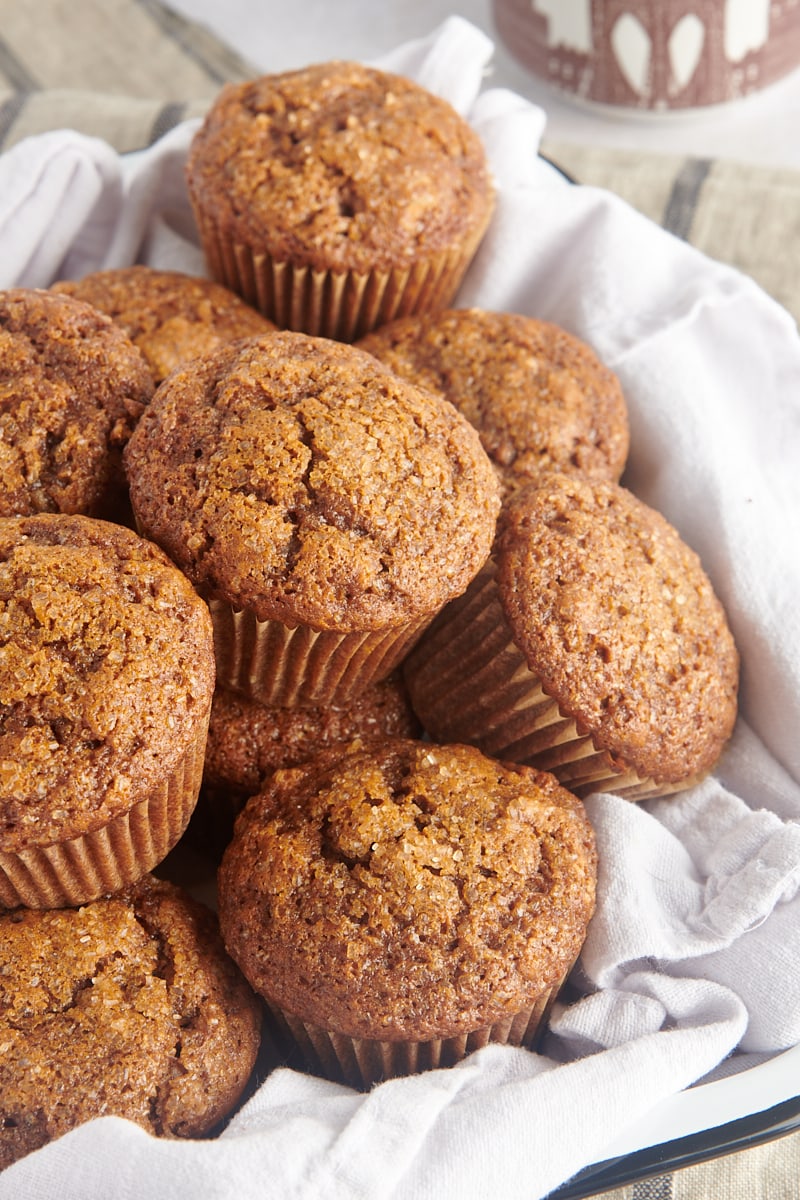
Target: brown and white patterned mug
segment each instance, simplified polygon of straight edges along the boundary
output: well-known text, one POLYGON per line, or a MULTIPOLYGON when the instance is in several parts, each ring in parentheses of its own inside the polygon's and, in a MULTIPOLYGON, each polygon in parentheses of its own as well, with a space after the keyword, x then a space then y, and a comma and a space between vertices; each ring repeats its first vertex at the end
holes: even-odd
POLYGON ((800 65, 800 0, 492 0, 494 22, 498 35, 514 57, 544 81, 576 99, 601 104, 654 111, 681 110, 731 101, 765 87, 800 65))

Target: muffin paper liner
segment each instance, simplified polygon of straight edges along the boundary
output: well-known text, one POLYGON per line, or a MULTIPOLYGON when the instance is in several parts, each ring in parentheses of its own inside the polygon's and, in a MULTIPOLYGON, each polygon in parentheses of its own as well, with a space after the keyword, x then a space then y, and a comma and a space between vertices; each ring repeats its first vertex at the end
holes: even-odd
POLYGON ((484 1027, 447 1037, 418 1041, 388 1040, 351 1037, 302 1020, 267 1002, 267 1007, 280 1038, 298 1049, 308 1069, 314 1073, 359 1089, 365 1089, 383 1080, 452 1065, 492 1042, 533 1048, 542 1032, 551 1007, 567 976, 556 985, 543 991, 532 1006, 484 1027))
POLYGON ((218 684, 266 705, 284 707, 321 705, 353 699, 368 686, 384 678, 395 668, 424 630, 430 618, 378 632, 355 632, 319 631, 303 625, 292 627, 275 620, 261 621, 249 611, 236 609, 222 600, 210 599, 209 604, 213 623, 218 684))
POLYGON ((282 328, 346 342, 355 341, 373 329, 400 316, 446 307, 453 299, 483 235, 482 227, 462 247, 425 256, 409 267, 364 272, 316 270, 308 266, 296 266, 226 237, 216 223, 194 206, 201 241, 211 275, 282 328))
POLYGON ((181 761, 167 779, 144 799, 100 828, 69 840, 47 846, 33 847, 14 853, 0 851, 0 907, 51 908, 78 905, 117 892, 135 882, 161 862, 183 834, 195 805, 202 777, 206 735, 205 724, 181 761))
POLYGON ((439 740, 468 742, 497 759, 531 766, 554 774, 566 789, 581 797, 595 791, 609 791, 635 801, 680 790, 697 783, 699 776, 675 783, 664 783, 641 775, 631 768, 616 767, 609 753, 596 745, 590 734, 581 732, 576 720, 563 712, 556 701, 544 692, 541 681, 513 640, 496 588, 494 566, 488 563, 463 596, 454 601, 436 618, 404 666, 413 705, 430 734, 439 740))

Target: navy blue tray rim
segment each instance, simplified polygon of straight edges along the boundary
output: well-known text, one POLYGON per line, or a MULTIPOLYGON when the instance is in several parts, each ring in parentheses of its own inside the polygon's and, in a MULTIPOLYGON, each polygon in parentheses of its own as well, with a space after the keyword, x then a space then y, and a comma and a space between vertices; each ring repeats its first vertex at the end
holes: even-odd
POLYGON ((550 1193, 549 1200, 579 1200, 658 1175, 667 1174, 679 1169, 772 1141, 800 1129, 800 1095, 769 1108, 724 1124, 637 1151, 613 1160, 607 1160, 584 1169, 562 1186, 550 1193))

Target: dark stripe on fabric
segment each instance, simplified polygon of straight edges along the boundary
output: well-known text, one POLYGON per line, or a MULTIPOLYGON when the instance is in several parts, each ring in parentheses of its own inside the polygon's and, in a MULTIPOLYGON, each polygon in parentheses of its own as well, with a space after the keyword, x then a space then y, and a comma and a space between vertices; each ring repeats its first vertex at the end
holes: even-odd
POLYGON ((149 144, 152 144, 183 120, 187 105, 183 103, 172 102, 162 106, 157 115, 150 130, 149 144))
POLYGON ((688 240, 702 189, 712 165, 712 159, 691 158, 686 160, 675 180, 665 208, 662 226, 684 240, 688 240))
POLYGON ((672 1200, 673 1193, 672 1182, 672 1175, 662 1175, 636 1183, 633 1188, 631 1200, 672 1200))
POLYGON ((16 93, 0 104, 0 148, 3 147, 14 125, 21 114, 28 100, 28 93, 16 93))
POLYGON ((155 0, 135 0, 139 7, 145 11, 164 34, 180 48, 186 56, 200 66, 212 82, 221 85, 229 81, 231 77, 230 72, 241 74, 243 65, 234 53, 227 50, 222 43, 215 42, 212 37, 205 38, 204 31, 177 13, 164 7, 155 0), (206 53, 202 47, 205 40, 214 55, 206 53), (220 67, 218 60, 222 56, 224 61, 220 67))
POLYGON ((0 72, 15 91, 31 91, 38 90, 40 86, 39 82, 29 71, 24 63, 20 61, 6 41, 0 35, 0 72))

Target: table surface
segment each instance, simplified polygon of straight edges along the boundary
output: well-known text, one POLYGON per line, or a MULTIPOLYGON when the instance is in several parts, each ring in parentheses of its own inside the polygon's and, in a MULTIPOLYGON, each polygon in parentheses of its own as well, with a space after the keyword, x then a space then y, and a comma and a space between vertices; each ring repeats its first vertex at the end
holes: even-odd
POLYGON ((681 114, 654 114, 619 110, 618 114, 581 105, 559 95, 520 66, 500 42, 493 24, 490 0, 459 0, 457 6, 445 0, 360 0, 293 0, 292 4, 263 3, 253 0, 169 0, 170 8, 203 23, 257 67, 265 71, 282 70, 332 58, 370 59, 409 39, 424 36, 455 11, 492 36, 496 46, 491 83, 509 88, 540 105, 547 113, 547 137, 552 140, 594 144, 625 149, 731 159, 767 166, 800 168, 800 68, 762 91, 739 101, 681 114))

